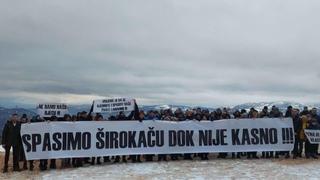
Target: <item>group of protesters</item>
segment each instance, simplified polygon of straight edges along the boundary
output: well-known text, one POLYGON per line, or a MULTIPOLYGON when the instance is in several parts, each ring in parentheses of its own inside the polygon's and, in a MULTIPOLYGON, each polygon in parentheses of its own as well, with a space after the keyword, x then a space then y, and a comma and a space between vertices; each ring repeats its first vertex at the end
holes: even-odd
MULTIPOLYGON (((304 158, 309 158, 318 159, 318 144, 311 144, 306 137, 304 131, 306 129, 320 129, 320 119, 316 108, 309 109, 306 107, 302 110, 289 106, 285 113, 281 112, 278 107, 274 106, 269 109, 266 105, 260 112, 252 107, 250 110, 241 109, 233 112, 228 108, 218 108, 211 112, 207 109, 198 108, 183 110, 179 108, 175 110, 169 109, 144 111, 139 109, 136 103, 134 110, 127 116, 125 112, 121 112, 116 115, 107 117, 103 117, 103 115, 98 113, 93 115, 84 111, 80 112, 76 115, 70 115, 66 114, 62 119, 55 116, 48 118, 42 118, 38 115, 29 119, 25 114, 20 117, 16 114, 13 114, 6 124, 3 130, 2 141, 2 145, 5 150, 4 166, 3 173, 8 172, 8 165, 10 150, 12 146, 13 164, 13 171, 30 170, 31 172, 34 168, 34 160, 27 161, 24 153, 20 134, 21 124, 26 123, 32 123, 48 121, 102 121, 106 120, 115 121, 127 120, 142 121, 152 120, 169 121, 184 121, 188 120, 207 121, 213 121, 225 119, 263 118, 276 118, 289 117, 293 119, 294 130, 295 134, 295 142, 293 152, 252 152, 222 153, 217 154, 217 158, 245 158, 249 159, 270 158, 295 158, 302 157, 304 151, 304 158), (23 161, 23 169, 19 168, 19 161, 23 161)), ((170 160, 175 161, 180 159, 189 160, 197 159, 206 160, 214 156, 207 153, 199 153, 195 154, 187 153, 185 154, 161 154, 157 155, 153 154, 143 155, 93 157, 73 158, 67 158, 61 159, 61 168, 77 167, 81 167, 87 164, 92 165, 106 163, 110 162, 115 163, 130 161, 134 163, 145 161, 166 161, 170 160)), ((39 169, 42 171, 49 169, 57 169, 57 164, 56 159, 42 159, 39 163, 39 169)))

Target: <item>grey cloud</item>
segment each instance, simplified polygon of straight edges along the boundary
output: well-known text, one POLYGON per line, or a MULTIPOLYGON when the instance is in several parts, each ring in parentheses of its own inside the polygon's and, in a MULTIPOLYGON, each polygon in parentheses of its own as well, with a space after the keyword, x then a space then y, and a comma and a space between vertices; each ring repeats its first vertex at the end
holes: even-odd
POLYGON ((316 20, 320 14, 318 10, 320 4, 316 1, 303 2, 297 1, 196 1, 165 1, 153 2, 144 0, 135 2, 127 1, 116 1, 92 2, 82 1, 24 2, 16 3, 12 1, 4 2, 0 9, 0 85, 0 102, 9 90, 11 99, 14 99, 26 93, 33 93, 31 97, 46 94, 61 95, 66 94, 108 96, 129 96, 140 98, 143 103, 180 103, 205 105, 234 104, 250 101, 285 100, 313 102, 320 96, 319 71, 320 64, 319 39, 320 22, 316 20))

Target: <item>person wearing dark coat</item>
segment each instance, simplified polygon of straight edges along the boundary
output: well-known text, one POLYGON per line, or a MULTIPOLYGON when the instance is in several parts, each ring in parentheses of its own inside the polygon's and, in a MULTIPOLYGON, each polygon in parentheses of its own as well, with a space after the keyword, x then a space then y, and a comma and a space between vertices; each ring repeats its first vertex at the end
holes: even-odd
POLYGON ((307 106, 305 106, 302 111, 301 110, 300 116, 307 115, 311 114, 310 113, 310 112, 307 106))
MULTIPOLYGON (((307 137, 305 144, 305 154, 307 159, 311 158, 318 159, 317 154, 318 148, 318 144, 311 144, 309 140, 308 139, 307 137)), ((313 119, 310 113, 308 116, 308 125, 307 129, 318 130, 320 129, 320 125, 316 119, 314 117, 313 119)))
POLYGON ((11 118, 5 125, 2 136, 2 146, 3 146, 5 150, 5 154, 4 165, 3 173, 7 173, 8 171, 8 163, 10 154, 10 150, 12 146, 13 152, 13 171, 20 171, 19 164, 19 157, 21 142, 20 133, 21 125, 18 121, 18 116, 17 114, 13 114, 11 118))
MULTIPOLYGON (((260 112, 259 117, 260 118, 268 118, 270 114, 269 115, 268 106, 264 106, 263 110, 260 112)), ((273 158, 274 154, 274 152, 272 151, 263 151, 262 154, 262 158, 268 158, 266 159, 273 158)))
MULTIPOLYGON (((315 121, 320 125, 320 117, 317 113, 317 108, 312 108, 311 112, 310 110, 311 118, 315 121)), ((315 150, 317 155, 319 155, 318 150, 319 150, 319 146, 318 145, 314 147, 317 149, 315 150)))
MULTIPOLYGON (((50 159, 50 169, 56 169, 56 159, 50 159)), ((49 121, 50 121, 54 122, 59 120, 58 119, 56 116, 52 116, 49 121)))
MULTIPOLYGON (((28 123, 32 123, 41 122, 44 120, 38 115, 36 116, 35 116, 30 120, 28 120, 28 123)), ((47 161, 45 160, 40 160, 39 166, 40 170, 44 169, 42 170, 46 169, 46 165, 47 166, 45 162, 47 161)), ((34 165, 34 160, 29 160, 29 170, 32 171, 33 171, 34 165)))
MULTIPOLYGON (((216 113, 220 115, 216 118, 219 119, 231 119, 231 117, 227 109, 228 108, 223 108, 222 112, 220 109, 221 112, 216 113)), ((220 154, 216 157, 219 158, 225 159, 228 155, 228 153, 222 152, 223 153, 218 153, 220 154)), ((219 110, 218 108, 217 112, 219 110)))
MULTIPOLYGON (((63 158, 61 162, 61 168, 67 168, 71 167, 71 158, 63 158)), ((64 117, 59 119, 60 121, 64 122, 68 122, 72 121, 72 119, 71 115, 67 114, 65 114, 64 117)))
MULTIPOLYGON (((269 114, 269 117, 272 118, 281 118, 283 117, 283 113, 279 110, 280 109, 275 106, 272 106, 271 110, 269 114)), ((289 158, 290 156, 288 152, 284 152, 276 151, 275 154, 275 158, 279 158, 279 155, 282 154, 286 154, 286 156, 284 157, 289 158)))
MULTIPOLYGON (((130 116, 126 116, 124 112, 123 111, 119 112, 119 114, 116 118, 116 120, 120 121, 123 120, 121 121, 130 120, 139 120, 141 122, 143 121, 139 119, 139 110, 138 106, 134 100, 134 110, 128 115, 130 116)), ((132 162, 141 162, 140 157, 140 155, 136 156, 137 155, 131 155, 130 157, 132 160, 132 162)), ((120 161, 120 156, 116 156, 114 162, 115 163, 119 163, 120 161)), ((127 159, 125 155, 123 156, 122 157, 122 162, 127 162, 127 159)))
MULTIPOLYGON (((23 145, 21 140, 20 151, 20 161, 23 161, 23 170, 27 170, 28 169, 27 166, 27 161, 25 155, 23 145)), ((20 119, 20 123, 21 125, 28 122, 28 119, 26 114, 23 114, 21 118, 20 119)))
MULTIPOLYGON (((128 120, 132 120, 136 121, 138 120, 139 122, 143 122, 144 119, 145 121, 145 116, 144 111, 139 111, 139 109, 136 103, 135 102, 135 107, 133 112, 131 113, 134 113, 131 119, 128 120)), ((130 160, 131 158, 132 163, 138 163, 136 162, 140 163, 142 162, 141 159, 141 155, 130 155, 130 160)))
MULTIPOLYGON (((142 118, 146 120, 153 120, 151 121, 159 120, 159 117, 156 116, 156 111, 151 111, 153 110, 149 111, 146 118, 143 118, 144 113, 143 112, 140 116, 140 118, 142 118)), ((156 155, 153 154, 148 154, 144 155, 146 161, 149 162, 153 161, 153 157, 156 155)))
POLYGON ((291 115, 293 120, 293 124, 295 136, 295 140, 293 152, 292 151, 293 157, 294 159, 301 155, 303 147, 303 141, 301 140, 299 136, 299 132, 301 131, 302 127, 302 121, 299 115, 299 111, 298 109, 294 109, 291 111, 291 115))
POLYGON ((285 117, 292 117, 293 106, 292 108, 292 106, 288 106, 287 109, 286 114, 285 112, 285 117))
MULTIPOLYGON (((95 161, 97 161, 97 164, 100 165, 101 165, 101 157, 92 157, 91 160, 91 165, 95 165, 95 161)), ((104 120, 102 115, 98 113, 97 113, 94 119, 94 121, 103 121, 104 120)))
MULTIPOLYGON (((253 108, 251 108, 249 112, 249 113, 248 117, 252 119, 254 119, 259 118, 259 114, 258 111, 253 108)), ((247 152, 247 159, 259 159, 258 155, 257 157, 257 152, 247 152)))

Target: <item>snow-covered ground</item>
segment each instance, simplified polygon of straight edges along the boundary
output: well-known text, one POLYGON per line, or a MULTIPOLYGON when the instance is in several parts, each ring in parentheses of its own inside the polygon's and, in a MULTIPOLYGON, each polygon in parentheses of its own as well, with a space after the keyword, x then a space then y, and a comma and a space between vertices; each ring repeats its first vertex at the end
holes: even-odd
POLYGON ((293 160, 292 159, 286 160, 236 160, 228 159, 224 160, 216 159, 208 161, 192 161, 158 162, 134 164, 130 163, 122 164, 108 164, 100 166, 90 166, 82 168, 73 169, 55 170, 44 172, 31 172, 25 171, 16 173, 2 174, 0 175, 0 179, 60 179, 140 179, 302 179, 318 179, 320 176, 320 160, 307 160, 303 159, 293 160))

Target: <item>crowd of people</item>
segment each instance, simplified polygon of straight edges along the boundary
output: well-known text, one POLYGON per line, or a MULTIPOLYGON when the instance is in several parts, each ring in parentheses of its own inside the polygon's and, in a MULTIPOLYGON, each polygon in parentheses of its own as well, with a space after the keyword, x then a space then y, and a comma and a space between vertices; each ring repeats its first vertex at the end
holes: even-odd
MULTIPOLYGON (((209 110, 199 108, 184 110, 178 108, 174 112, 172 109, 143 111, 135 104, 135 110, 131 112, 127 117, 123 111, 117 115, 104 118, 102 114, 96 114, 88 113, 84 111, 72 116, 67 114, 62 118, 58 118, 54 116, 50 118, 42 118, 39 116, 35 116, 29 119, 25 114, 20 117, 16 114, 13 114, 6 124, 3 130, 2 141, 2 145, 5 150, 4 166, 3 173, 8 172, 8 164, 11 146, 12 147, 13 165, 13 171, 30 170, 31 172, 34 168, 34 161, 27 162, 24 153, 20 135, 21 124, 26 123, 33 123, 47 121, 102 121, 106 120, 115 121, 127 120, 144 121, 151 120, 174 121, 180 121, 193 120, 202 121, 206 120, 213 121, 224 119, 261 118, 277 118, 288 117, 292 118, 295 132, 295 142, 293 152, 261 152, 223 153, 217 154, 217 158, 227 158, 228 156, 232 158, 245 158, 249 159, 268 158, 296 158, 301 157, 318 159, 318 145, 309 142, 304 133, 305 129, 320 129, 320 118, 315 107, 310 110, 306 107, 302 110, 289 106, 284 114, 274 105, 270 110, 266 105, 260 112, 252 107, 249 111, 243 109, 232 112, 227 108, 219 108, 211 112, 209 110), (23 161, 23 168, 20 170, 19 161, 23 161)), ((170 160, 175 161, 180 159, 189 160, 198 159, 203 160, 207 160, 215 155, 209 156, 209 153, 204 153, 192 154, 188 153, 186 154, 162 154, 156 155, 152 154, 144 155, 116 156, 112 157, 95 157, 69 158, 61 159, 61 168, 77 167, 81 167, 85 164, 95 165, 109 162, 116 163, 130 161, 134 163, 145 161, 165 161, 170 160)), ((39 161, 39 169, 43 171, 57 168, 57 163, 56 159, 44 159, 39 161)))

